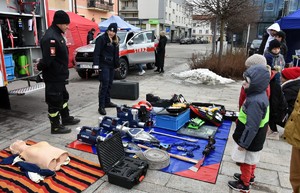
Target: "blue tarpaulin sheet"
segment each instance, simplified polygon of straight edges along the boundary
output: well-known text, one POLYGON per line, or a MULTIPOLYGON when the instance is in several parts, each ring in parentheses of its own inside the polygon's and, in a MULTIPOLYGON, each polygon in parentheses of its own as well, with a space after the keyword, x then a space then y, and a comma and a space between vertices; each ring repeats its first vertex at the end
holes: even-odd
MULTIPOLYGON (((196 173, 188 169, 195 164, 179 160, 171 157, 169 166, 161 170, 161 171, 174 174, 185 177, 207 182, 212 183, 216 183, 217 178, 220 166, 222 160, 228 137, 232 123, 231 121, 226 121, 225 119, 215 135, 216 144, 215 142, 215 148, 205 159, 202 167, 196 173)), ((97 154, 96 147, 81 142, 77 140, 68 145, 68 147, 92 153, 97 154)), ((177 136, 194 139, 198 139, 197 144, 201 148, 193 151, 194 156, 193 159, 200 160, 202 157, 202 152, 208 143, 208 139, 200 139, 182 135, 177 136)), ((165 136, 153 134, 160 142, 166 144, 170 144, 182 142, 186 142, 186 141, 165 136)), ((154 127, 155 131, 166 133, 166 134, 177 135, 175 131, 168 130, 156 128, 154 127)), ((181 155, 185 153, 177 150, 176 147, 172 147, 170 151, 167 152, 171 153, 181 155)), ((188 150, 191 147, 187 147, 188 150)))

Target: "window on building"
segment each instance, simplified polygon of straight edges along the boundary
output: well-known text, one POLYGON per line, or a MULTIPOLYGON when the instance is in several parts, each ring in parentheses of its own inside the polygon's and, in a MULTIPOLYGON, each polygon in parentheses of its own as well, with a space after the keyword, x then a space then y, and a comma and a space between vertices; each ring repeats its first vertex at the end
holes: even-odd
POLYGON ((165 13, 165 18, 166 20, 168 15, 166 11, 165 13))
POLYGON ((175 14, 175 9, 173 9, 173 14, 175 14))
POLYGON ((209 30, 206 30, 206 34, 209 34, 209 30))
POLYGON ((176 4, 176 9, 178 12, 178 4, 176 4))
POLYGON ((178 20, 178 16, 176 16, 176 23, 178 20))
POLYGON ((125 7, 128 7, 128 1, 125 1, 124 4, 125 7))
POLYGON ((171 21, 171 14, 169 12, 169 21, 171 21))
POLYGON ((196 33, 196 31, 197 30, 193 29, 193 33, 196 33))
POLYGON ((171 9, 171 0, 169 0, 169 6, 171 9))
POLYGON ((264 11, 274 11, 274 0, 265 0, 264 9, 264 11))
POLYGON ((296 11, 298 7, 299 5, 300 7, 300 5, 297 4, 299 4, 299 0, 290 0, 289 11, 291 12, 292 11, 296 11))
POLYGON ((202 34, 202 30, 199 30, 199 34, 202 34))
POLYGON ((133 2, 133 7, 137 9, 138 5, 137 2, 133 2))

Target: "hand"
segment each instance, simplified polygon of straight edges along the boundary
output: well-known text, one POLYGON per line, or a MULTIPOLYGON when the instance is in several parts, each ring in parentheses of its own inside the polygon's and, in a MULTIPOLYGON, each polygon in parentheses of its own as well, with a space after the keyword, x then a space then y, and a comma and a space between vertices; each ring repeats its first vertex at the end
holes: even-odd
POLYGON ((238 149, 240 151, 245 151, 246 149, 242 147, 239 146, 238 149))

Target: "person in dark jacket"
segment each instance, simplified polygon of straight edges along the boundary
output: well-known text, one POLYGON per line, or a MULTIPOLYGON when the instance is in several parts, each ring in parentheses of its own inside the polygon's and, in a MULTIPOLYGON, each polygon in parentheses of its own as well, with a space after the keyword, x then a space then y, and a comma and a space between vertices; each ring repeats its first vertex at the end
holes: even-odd
MULTIPOLYGON (((285 61, 283 55, 280 53, 281 49, 281 44, 278 40, 274 39, 269 44, 268 50, 264 53, 265 58, 266 56, 267 63, 271 68, 272 70, 276 70, 280 72, 285 66, 285 61)), ((280 78, 278 81, 280 85, 280 78)))
POLYGON ((164 73, 164 68, 165 52, 165 48, 167 41, 167 37, 165 36, 165 32, 163 31, 161 31, 160 34, 159 42, 157 47, 156 50, 156 62, 157 70, 156 68, 155 72, 164 73))
POLYGON ((288 105, 284 96, 281 86, 276 79, 276 75, 277 77, 279 72, 278 72, 274 70, 271 71, 270 86, 270 100, 269 98, 270 106, 270 110, 269 127, 270 129, 267 134, 269 139, 279 139, 279 135, 277 127, 277 124, 280 125, 282 121, 286 120, 286 115, 288 107, 288 105))
POLYGON ((102 115, 106 115, 105 107, 116 107, 117 105, 111 102, 110 97, 110 90, 113 82, 115 70, 118 70, 119 66, 119 39, 116 34, 117 34, 117 27, 118 29, 117 23, 111 23, 108 27, 105 33, 97 38, 95 45, 94 54, 94 62, 93 60, 94 65, 99 66, 99 79, 100 83, 99 88, 99 105, 98 112, 102 115))
POLYGON ((263 36, 262 42, 259 48, 258 54, 259 54, 263 55, 267 50, 269 46, 270 41, 271 41, 275 39, 275 36, 278 31, 280 31, 280 27, 278 23, 274 23, 270 26, 269 26, 263 36))
MULTIPOLYGON (((300 126, 299 119, 296 118, 299 117, 299 110, 300 112, 299 106, 295 104, 297 102, 299 105, 299 98, 298 94, 300 90, 300 67, 291 67, 283 70, 281 79, 282 81, 282 89, 283 91, 289 106, 288 111, 288 116, 291 116, 287 122, 287 124, 284 123, 285 131, 285 136, 289 138, 290 137, 286 136, 288 134, 287 130, 288 130, 292 127, 299 129, 299 124, 300 126), (293 115, 291 115, 293 111, 294 109, 294 111, 293 115), (298 95, 298 100, 297 98, 298 95), (296 111, 297 113, 294 112, 296 111)), ((290 170, 290 182, 292 186, 293 190, 294 193, 298 192, 299 193, 300 191, 300 163, 299 165, 300 157, 300 150, 298 145, 298 147, 294 145, 293 144, 291 153, 290 170)), ((292 133, 293 136, 296 141, 300 141, 299 140, 297 133, 292 133)))
POLYGON ((275 39, 276 39, 281 43, 280 52, 283 56, 285 60, 285 63, 287 63, 287 56, 288 48, 286 42, 286 35, 284 31, 280 31, 275 35, 275 39))
POLYGON ((95 29, 93 28, 88 32, 87 39, 87 44, 91 44, 90 43, 94 38, 95 29))
POLYGON ((69 115, 69 110, 68 106, 69 94, 66 88, 66 84, 68 84, 69 74, 68 66, 69 60, 69 54, 68 49, 66 45, 66 41, 62 34, 65 33, 68 28, 70 21, 69 17, 67 13, 61 10, 55 12, 52 24, 48 29, 45 34, 41 40, 42 59, 37 66, 38 70, 42 70, 43 76, 44 81, 46 86, 45 92, 46 102, 48 105, 48 113, 51 125, 51 133, 54 134, 70 133, 72 131, 70 129, 65 127, 65 125, 72 125, 76 124, 81 121, 69 115), (62 125, 60 122, 60 115, 62 120, 62 125))
POLYGON ((250 192, 249 185, 254 182, 256 165, 259 161, 260 157, 260 153, 263 147, 265 141, 269 117, 269 104, 268 97, 266 93, 266 90, 269 84, 270 74, 266 66, 257 64, 257 65, 252 66, 245 71, 244 76, 245 80, 243 84, 246 94, 246 99, 241 108, 238 118, 236 128, 233 134, 233 138, 235 142, 235 146, 232 152, 232 159, 236 162, 242 163, 240 165, 241 174, 236 173, 232 176, 238 181, 229 181, 228 186, 232 189, 242 192, 250 192))
POLYGON ((286 100, 288 104, 288 115, 290 115, 294 108, 294 104, 297 97, 298 92, 300 88, 300 67, 291 67, 289 68, 283 69, 281 78, 282 84, 281 86, 286 100))

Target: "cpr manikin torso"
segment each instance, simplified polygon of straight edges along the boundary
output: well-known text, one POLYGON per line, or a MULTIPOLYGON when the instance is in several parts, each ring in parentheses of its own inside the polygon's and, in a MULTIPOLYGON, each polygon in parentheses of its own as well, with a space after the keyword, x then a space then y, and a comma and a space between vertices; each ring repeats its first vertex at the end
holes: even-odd
POLYGON ((19 154, 19 157, 28 162, 31 163, 38 165, 41 169, 48 169, 53 171, 57 171, 59 170, 61 165, 65 165, 69 163, 69 159, 68 154, 67 152, 61 149, 51 146, 48 142, 42 141, 30 146, 25 144, 25 142, 21 140, 17 140, 17 141, 13 143, 10 147, 11 152, 14 154, 19 154))

